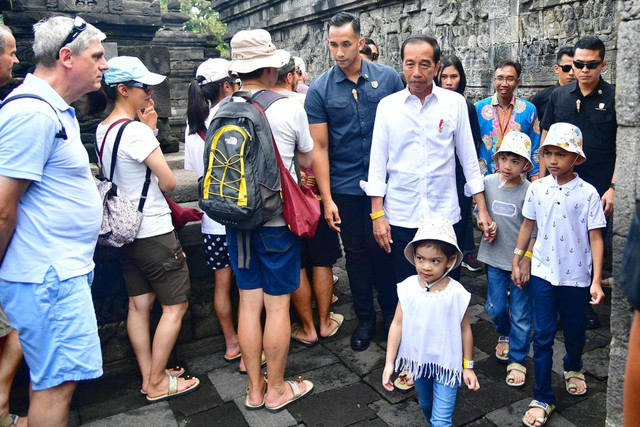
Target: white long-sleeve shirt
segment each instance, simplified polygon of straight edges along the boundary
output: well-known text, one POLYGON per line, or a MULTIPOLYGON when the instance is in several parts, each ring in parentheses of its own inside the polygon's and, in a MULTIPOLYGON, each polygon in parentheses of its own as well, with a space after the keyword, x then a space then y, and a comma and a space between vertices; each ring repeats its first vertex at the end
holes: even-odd
POLYGON ((455 223, 461 219, 457 193, 454 154, 458 156, 466 179, 465 194, 469 196, 484 191, 484 185, 469 123, 467 104, 463 97, 456 92, 440 88, 434 84, 432 93, 425 98, 424 104, 406 89, 385 97, 378 105, 373 133, 368 181, 361 181, 361 186, 368 196, 384 197, 384 209, 388 222, 392 225, 408 228, 417 228, 425 217, 443 217, 455 223))

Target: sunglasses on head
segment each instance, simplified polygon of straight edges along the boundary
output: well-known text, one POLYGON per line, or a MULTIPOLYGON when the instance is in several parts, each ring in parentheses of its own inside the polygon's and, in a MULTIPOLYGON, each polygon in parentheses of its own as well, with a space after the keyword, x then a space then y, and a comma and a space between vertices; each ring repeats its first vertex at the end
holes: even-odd
POLYGON ((598 61, 585 62, 577 60, 573 60, 573 66, 578 69, 583 69, 586 65, 587 69, 588 69, 592 70, 597 68, 603 61, 602 60, 598 61))
POLYGON ((59 53, 60 49, 73 42, 87 27, 87 23, 80 17, 76 16, 73 21, 73 28, 59 48, 55 59, 59 59, 59 53))
POLYGON ((571 71, 572 70, 572 66, 571 64, 567 64, 563 65, 557 64, 558 66, 562 71, 562 72, 567 73, 571 71))

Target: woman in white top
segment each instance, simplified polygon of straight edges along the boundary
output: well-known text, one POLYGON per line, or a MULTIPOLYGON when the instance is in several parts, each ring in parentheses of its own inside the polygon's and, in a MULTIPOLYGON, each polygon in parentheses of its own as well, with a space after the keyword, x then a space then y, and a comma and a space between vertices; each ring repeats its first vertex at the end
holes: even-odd
POLYGON ((129 297, 129 309, 127 321, 127 330, 142 376, 141 392, 151 401, 163 400, 195 390, 200 385, 197 378, 179 378, 184 372, 183 368, 165 369, 180 330, 182 319, 187 309, 190 286, 186 257, 172 225, 170 210, 161 192, 174 190, 176 181, 165 160, 156 137, 157 114, 154 110, 151 85, 160 84, 166 77, 150 72, 138 58, 122 56, 108 60, 109 69, 104 73, 105 95, 114 102, 113 111, 96 129, 96 141, 104 172, 110 171, 112 154, 118 131, 125 125, 117 152, 115 171, 112 180, 118 187, 119 191, 136 204, 140 202, 148 168, 151 172, 150 183, 143 209, 143 220, 135 240, 118 251, 129 297), (156 299, 161 303, 162 315, 151 342, 149 316, 156 299), (140 121, 131 121, 137 117, 140 121))
MULTIPOLYGON (((229 76, 229 61, 221 58, 207 60, 200 65, 196 71, 196 78, 190 83, 188 91, 187 120, 187 126, 185 130, 185 155, 184 166, 186 170, 192 170, 198 172, 198 177, 202 177, 204 173, 203 154, 207 129, 214 116, 218 103, 238 89, 236 79, 229 76)), ((201 228, 203 238, 206 265, 214 272, 214 308, 224 336, 226 349, 224 359, 229 362, 239 359, 241 355, 238 339, 232 316, 232 305, 230 293, 232 288, 232 271, 227 250, 225 227, 210 218, 205 214, 202 219, 201 228)), ((240 365, 240 372, 245 371, 242 359, 240 365)))

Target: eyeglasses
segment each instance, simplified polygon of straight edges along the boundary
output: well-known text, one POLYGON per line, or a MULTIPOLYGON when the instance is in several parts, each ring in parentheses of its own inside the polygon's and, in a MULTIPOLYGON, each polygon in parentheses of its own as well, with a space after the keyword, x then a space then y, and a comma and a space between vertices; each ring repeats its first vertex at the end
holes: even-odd
POLYGON ((598 61, 585 62, 577 60, 573 60, 573 66, 578 69, 582 70, 585 66, 590 70, 596 69, 603 61, 602 60, 598 61))
POLYGON ((372 62, 373 61, 378 60, 379 56, 379 53, 375 52, 374 51, 371 55, 372 62))
POLYGON ((499 82, 497 83, 502 83, 505 81, 510 84, 511 84, 515 83, 517 79, 515 77, 511 76, 505 78, 502 76, 496 76, 498 77, 494 77, 494 81, 499 82))
POLYGON ((557 64, 557 66, 563 71, 561 72, 567 73, 571 71, 572 70, 572 66, 571 64, 567 64, 563 65, 557 64))
POLYGON ((148 94, 151 90, 152 89, 149 85, 138 82, 132 81, 134 82, 129 82, 125 83, 126 86, 131 87, 139 88, 143 89, 144 92, 148 94))
POLYGON ((56 56, 56 59, 59 59, 59 53, 60 49, 73 42, 87 27, 87 23, 80 17, 76 16, 73 22, 73 28, 64 41, 61 45, 56 56))
POLYGON ((298 68, 297 69, 296 67, 295 72, 298 76, 302 76, 303 74, 302 70, 298 68))

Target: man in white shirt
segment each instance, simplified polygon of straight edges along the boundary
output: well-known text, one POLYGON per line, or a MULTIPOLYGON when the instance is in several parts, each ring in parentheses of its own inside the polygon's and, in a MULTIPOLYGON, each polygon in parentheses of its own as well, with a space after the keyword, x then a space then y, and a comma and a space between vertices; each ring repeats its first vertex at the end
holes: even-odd
MULTIPOLYGON (((368 180, 360 184, 371 199, 374 236, 378 244, 393 256, 396 283, 415 273, 415 268, 404 259, 403 249, 413 238, 423 218, 434 217, 446 218, 455 224, 461 219, 456 187, 454 154, 458 156, 466 179, 465 194, 473 195, 479 211, 478 223, 489 226, 492 221, 487 211, 483 192, 484 185, 470 128, 466 103, 460 94, 440 88, 432 83, 439 67, 440 49, 436 39, 422 35, 413 35, 403 42, 401 53, 403 69, 407 82, 407 88, 384 98, 378 106, 373 134, 368 180)), ((487 230, 485 239, 494 239, 487 230)))

